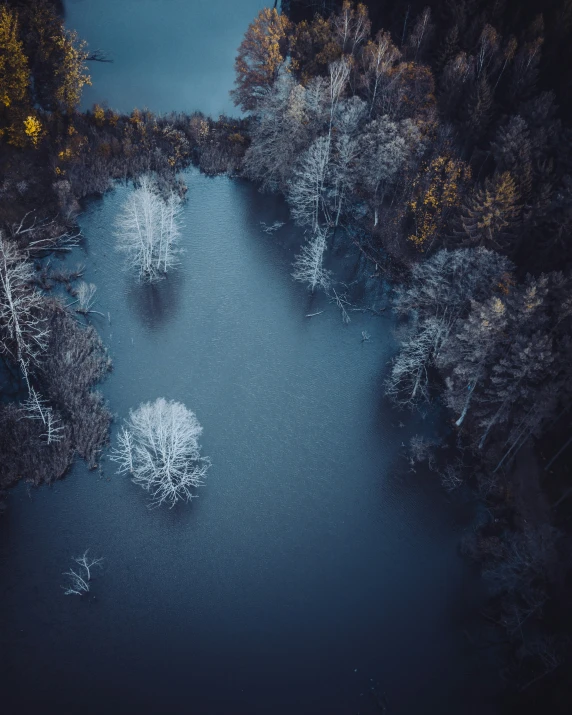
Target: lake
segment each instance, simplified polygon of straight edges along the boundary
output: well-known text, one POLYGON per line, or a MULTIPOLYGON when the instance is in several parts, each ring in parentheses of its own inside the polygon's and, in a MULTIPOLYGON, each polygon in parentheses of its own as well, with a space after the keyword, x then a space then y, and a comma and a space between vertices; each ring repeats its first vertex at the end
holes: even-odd
MULTIPOLYGON (((458 554, 458 541, 470 522, 470 508, 444 495, 434 474, 410 469, 405 447, 413 434, 442 432, 446 429, 436 411, 423 418, 393 411, 383 398, 383 382, 396 347, 392 315, 352 311, 349 326, 323 294, 313 297, 290 277, 292 261, 303 239, 281 198, 260 194, 255 185, 225 177, 208 178, 191 168, 184 177, 189 189, 185 206, 181 266, 154 286, 138 284, 115 249, 113 222, 131 187, 119 185, 103 199, 86 200, 80 221, 85 243, 66 260, 86 263, 85 279, 98 285, 96 308, 109 318, 91 317, 110 352, 115 369, 101 387, 115 416, 110 443, 131 408, 158 397, 179 400, 195 411, 204 429, 201 445, 213 462, 206 483, 193 503, 149 510, 145 493, 126 477, 117 476, 105 451, 98 470, 90 472, 80 462, 55 486, 29 492, 23 483, 13 492, 0 529, 4 712, 117 713, 142 712, 259 715, 354 715, 380 712, 372 695, 385 693, 391 715, 495 713, 487 697, 488 672, 466 639, 475 619, 475 578, 458 554), (86 548, 105 559, 88 598, 65 597, 62 574, 86 548), (286 222, 274 235, 266 234, 260 223, 286 222)), ((88 97, 126 110, 135 104, 157 110, 228 110, 233 58, 242 33, 262 3, 209 2, 87 0, 67 3, 67 22, 94 46, 115 53, 115 64, 97 66, 97 84, 88 97)), ((346 283, 355 306, 387 305, 389 287, 362 284, 358 257, 339 239, 328 255, 328 266, 346 283)))

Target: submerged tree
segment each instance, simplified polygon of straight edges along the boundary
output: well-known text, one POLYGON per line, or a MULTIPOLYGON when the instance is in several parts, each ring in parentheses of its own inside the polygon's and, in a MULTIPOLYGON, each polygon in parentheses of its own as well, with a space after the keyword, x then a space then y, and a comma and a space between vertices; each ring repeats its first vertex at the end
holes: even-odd
POLYGON ((119 436, 117 448, 112 451, 111 459, 119 464, 118 473, 130 473, 134 482, 151 494, 151 506, 158 506, 166 501, 172 508, 179 500, 188 501, 196 496, 191 490, 204 484, 203 480, 210 465, 208 458, 201 457, 198 439, 202 432, 202 428, 193 412, 180 403, 159 398, 154 402, 143 403, 136 410, 132 411, 119 436))
POLYGON ((118 240, 118 249, 125 254, 130 265, 134 265, 138 269, 140 280, 155 281, 165 276, 169 269, 177 265, 180 250, 176 247, 180 236, 182 202, 180 198, 172 189, 166 198, 162 197, 155 181, 147 175, 141 178, 138 187, 128 196, 116 221, 116 233, 118 240))
POLYGON ((72 559, 80 566, 75 570, 71 569, 63 574, 69 577, 69 584, 63 587, 65 595, 77 595, 81 596, 90 591, 91 569, 95 566, 100 566, 104 558, 95 558, 88 555, 87 549, 82 556, 72 559))

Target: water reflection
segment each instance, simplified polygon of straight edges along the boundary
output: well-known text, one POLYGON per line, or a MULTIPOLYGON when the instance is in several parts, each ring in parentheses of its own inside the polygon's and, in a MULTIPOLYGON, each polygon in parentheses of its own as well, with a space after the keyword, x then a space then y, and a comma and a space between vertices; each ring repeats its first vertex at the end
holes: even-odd
POLYGON ((127 293, 127 301, 132 313, 136 314, 141 323, 150 331, 154 332, 163 328, 177 317, 180 305, 182 288, 184 283, 184 275, 182 271, 175 269, 163 280, 152 283, 137 281, 130 278, 127 293))

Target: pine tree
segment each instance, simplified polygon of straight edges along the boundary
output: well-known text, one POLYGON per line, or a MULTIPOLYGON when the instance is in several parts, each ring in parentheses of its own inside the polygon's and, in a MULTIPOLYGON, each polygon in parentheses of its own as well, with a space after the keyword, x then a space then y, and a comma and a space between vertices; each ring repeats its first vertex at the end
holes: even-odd
POLYGON ((525 120, 517 115, 511 118, 507 125, 501 126, 498 130, 494 139, 491 143, 491 150, 499 172, 508 171, 516 178, 518 192, 522 200, 526 201, 531 197, 533 176, 532 161, 532 152, 529 131, 525 120))
POLYGON ((509 254, 514 252, 517 242, 516 235, 517 223, 520 213, 519 197, 514 180, 509 172, 503 172, 490 179, 486 179, 484 187, 480 188, 467 200, 461 221, 466 236, 465 243, 474 246, 479 245, 503 251, 509 254))

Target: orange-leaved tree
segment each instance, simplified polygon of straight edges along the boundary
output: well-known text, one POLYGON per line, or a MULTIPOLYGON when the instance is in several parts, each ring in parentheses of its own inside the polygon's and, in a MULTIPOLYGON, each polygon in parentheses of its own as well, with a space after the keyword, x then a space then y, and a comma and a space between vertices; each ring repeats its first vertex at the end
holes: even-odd
POLYGON ((279 14, 275 9, 266 8, 260 11, 256 19, 251 23, 239 48, 235 64, 236 76, 236 88, 231 93, 235 104, 245 111, 255 109, 260 99, 268 92, 286 59, 288 48, 288 36, 291 26, 289 19, 284 15, 279 14))

